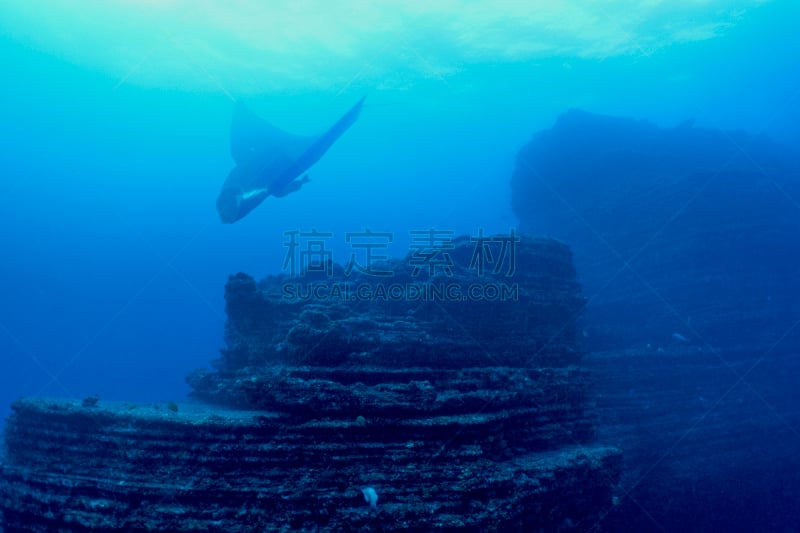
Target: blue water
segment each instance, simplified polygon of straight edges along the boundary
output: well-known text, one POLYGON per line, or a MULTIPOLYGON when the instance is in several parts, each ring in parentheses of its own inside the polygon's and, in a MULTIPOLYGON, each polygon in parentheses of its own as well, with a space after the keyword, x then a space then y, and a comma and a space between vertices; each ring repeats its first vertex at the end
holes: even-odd
POLYGON ((792 0, 709 2, 693 7, 639 7, 640 1, 588 8, 578 1, 556 7, 480 9, 469 2, 442 8, 397 5, 300 8, 242 3, 230 8, 175 3, 168 6, 88 3, 71 10, 59 3, 6 2, 0 8, 0 146, 0 416, 15 398, 27 395, 142 401, 184 400, 188 390, 183 376, 218 356, 224 319, 223 286, 228 275, 242 270, 258 277, 281 271, 287 231, 315 229, 334 233, 334 253, 345 254, 344 233, 368 228, 395 233, 390 255, 406 254, 409 230, 434 227, 459 233, 506 232, 517 223, 510 209, 509 182, 518 148, 568 108, 646 119, 666 127, 694 118, 695 125, 764 133, 788 145, 800 145, 800 38, 796 29, 800 4, 792 0), (271 198, 237 224, 221 225, 213 202, 233 163, 227 146, 235 99, 294 134, 319 134, 364 95, 368 98, 358 121, 310 171, 311 182, 299 192, 281 199, 271 198))
MULTIPOLYGON (((349 34, 355 49, 349 57, 313 43, 301 51, 268 49, 259 55, 260 38, 250 26, 238 43, 236 27, 214 27, 214 19, 181 26, 155 8, 117 6, 115 24, 134 26, 153 16, 163 27, 127 37, 124 58, 112 56, 89 13, 39 12, 14 1, 0 8, 1 113, 0 266, 0 413, 19 395, 41 394, 76 397, 95 394, 108 399, 164 400, 184 398, 186 372, 213 359, 220 345, 224 310, 222 287, 228 274, 243 270, 258 276, 281 271, 284 231, 317 229, 340 235, 367 227, 395 233, 393 256, 406 253, 409 229, 434 227, 462 232, 505 231, 516 223, 509 207, 509 180, 517 151, 536 130, 550 126, 558 114, 571 107, 648 119, 666 127, 692 117, 698 125, 764 132, 792 144, 800 138, 798 37, 793 25, 799 5, 789 0, 750 6, 741 1, 742 14, 724 16, 726 7, 697 8, 697 21, 675 15, 672 26, 726 22, 714 35, 698 41, 653 43, 647 31, 667 25, 668 16, 642 11, 642 26, 609 27, 609 41, 626 45, 617 53, 592 51, 608 44, 587 34, 541 35, 554 50, 506 57, 505 53, 536 34, 492 34, 482 56, 457 49, 456 34, 432 39, 429 23, 453 21, 459 13, 420 16, 418 29, 408 23, 395 35, 349 34), (271 198, 235 226, 220 225, 214 206, 215 195, 232 165, 227 145, 234 98, 244 100, 260 115, 293 133, 319 134, 364 94, 368 98, 359 120, 310 172, 312 182, 300 192, 279 200, 271 198), (221 57, 208 58, 206 50, 187 48, 191 38, 214 45, 221 57), (167 60, 179 61, 180 69, 166 71, 167 60)), ((225 22, 256 25, 265 8, 241 6, 225 22)), ((298 25, 323 15, 295 13, 298 25)))

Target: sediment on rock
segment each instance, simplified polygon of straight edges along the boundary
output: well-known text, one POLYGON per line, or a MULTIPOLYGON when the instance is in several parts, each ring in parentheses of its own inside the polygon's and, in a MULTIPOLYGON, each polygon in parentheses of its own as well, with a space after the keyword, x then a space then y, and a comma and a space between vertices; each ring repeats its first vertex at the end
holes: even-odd
MULTIPOLYGON (((213 370, 198 370, 188 377, 194 396, 206 403, 148 406, 27 399, 17 402, 5 428, 9 456, 1 471, 0 508, 8 524, 26 524, 30 531, 90 528, 95 531, 413 531, 599 531, 622 467, 620 451, 595 443, 595 417, 588 392, 593 378, 582 366, 577 323, 584 302, 567 247, 556 241, 515 236, 515 269, 492 272, 476 279, 470 268, 475 242, 458 238, 450 252, 450 273, 422 280, 426 284, 448 283, 463 290, 474 284, 506 284, 516 290, 514 299, 368 300, 285 299, 286 276, 257 281, 243 273, 231 276, 226 287, 227 310, 226 345, 213 370)), ((373 290, 384 281, 356 276, 346 280, 341 267, 332 267, 333 276, 314 279, 328 289, 338 283, 368 283, 373 290)), ((391 281, 405 287, 421 281, 401 271, 406 262, 398 261, 383 266, 399 272, 391 281)))

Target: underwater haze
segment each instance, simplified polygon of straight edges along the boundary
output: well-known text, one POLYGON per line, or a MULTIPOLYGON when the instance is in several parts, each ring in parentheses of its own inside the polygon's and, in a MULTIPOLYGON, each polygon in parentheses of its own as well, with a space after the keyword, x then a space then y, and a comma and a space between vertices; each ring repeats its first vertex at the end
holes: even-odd
MULTIPOLYGON (((398 258, 408 253, 409 231, 434 228, 459 234, 506 233, 520 225, 512 207, 510 183, 520 149, 568 109, 646 120, 667 129, 691 120, 694 127, 746 131, 796 150, 800 143, 800 3, 793 0, 565 1, 266 1, 6 1, 0 4, 0 117, 0 251, 0 416, 6 418, 11 403, 23 395, 147 402, 185 400, 189 390, 184 376, 219 356, 225 318, 224 285, 230 274, 244 271, 258 278, 283 272, 288 232, 317 230, 339 236, 368 229, 394 234, 386 254, 398 258), (285 132, 306 136, 322 134, 365 96, 359 117, 314 164, 302 189, 280 198, 271 196, 235 224, 223 224, 214 203, 234 163, 230 149, 231 121, 238 102, 285 132)), ((342 263, 348 254, 340 237, 332 252, 342 263)))

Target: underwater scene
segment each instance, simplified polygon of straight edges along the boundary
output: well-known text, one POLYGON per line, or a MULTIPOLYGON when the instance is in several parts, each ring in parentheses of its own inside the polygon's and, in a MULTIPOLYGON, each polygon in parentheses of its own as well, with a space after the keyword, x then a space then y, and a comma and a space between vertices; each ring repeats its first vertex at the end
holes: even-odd
POLYGON ((793 0, 561 1, 175 0, 6 0, 0 4, 0 295, 0 532, 755 532, 800 533, 800 3, 793 0))

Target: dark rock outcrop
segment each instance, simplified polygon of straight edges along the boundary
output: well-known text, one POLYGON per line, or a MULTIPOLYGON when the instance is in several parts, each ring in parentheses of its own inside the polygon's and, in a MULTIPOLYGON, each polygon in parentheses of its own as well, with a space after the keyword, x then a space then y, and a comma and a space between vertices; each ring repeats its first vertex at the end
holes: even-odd
POLYGON ((798 154, 763 137, 685 126, 663 129, 642 121, 571 111, 561 116, 551 129, 540 132, 520 151, 512 183, 514 208, 524 230, 554 236, 570 244, 587 299, 586 340, 590 354, 583 362, 595 371, 599 439, 623 448, 625 462, 620 503, 604 520, 610 531, 791 531, 800 519, 795 503, 800 493, 800 466, 795 450, 800 449, 800 397, 797 392, 800 363, 800 277, 795 266, 800 255, 800 167, 798 154))
POLYGON ((592 353, 584 361, 598 375, 594 396, 600 416, 598 438, 624 449, 624 462, 619 503, 603 521, 608 531, 664 532, 751 531, 792 531, 800 519, 800 454, 800 394, 796 393, 800 367, 800 358, 788 356, 756 363, 749 351, 712 352, 690 347, 675 347, 665 350, 637 349, 592 353))
MULTIPOLYGON (((459 238, 447 252, 447 273, 419 277, 404 273, 413 257, 381 265, 395 274, 389 279, 345 272, 335 265, 300 278, 272 277, 259 283, 243 273, 231 277, 227 285, 226 346, 213 371, 197 371, 188 378, 196 397, 217 407, 174 405, 162 408, 35 400, 18 401, 5 429, 9 460, 2 468, 0 507, 8 524, 26 524, 31 532, 57 529, 207 531, 597 531, 612 504, 612 489, 620 473, 621 457, 617 449, 594 444, 595 421, 589 396, 590 374, 581 366, 576 321, 584 305, 568 249, 557 241, 514 237, 514 267, 490 268, 479 278, 472 271, 475 243, 459 238), (453 287, 431 298, 408 296, 441 286, 453 287), (321 289, 309 298, 301 297, 301 283, 321 289), (345 284, 368 289, 350 299, 345 284), (379 501, 373 506, 368 503, 373 490, 379 501)), ((498 261, 499 247, 490 256, 498 261)))
POLYGON ((800 318, 800 309, 795 304, 800 285, 795 259, 800 255, 800 156, 764 137, 685 126, 663 129, 643 121, 597 115, 575 110, 563 114, 551 129, 537 133, 519 154, 512 182, 513 206, 523 232, 551 236, 569 244, 588 300, 587 318, 594 347, 606 348, 668 344, 674 332, 696 343, 729 348, 771 345, 789 331, 790 336, 781 341, 784 346, 798 346, 800 329, 788 331, 800 318))
POLYGON ((271 276, 259 283, 245 273, 232 276, 226 286, 226 345, 216 366, 223 376, 247 367, 279 364, 325 366, 362 366, 459 368, 497 366, 564 366, 577 362, 581 356, 575 342, 576 321, 585 304, 576 277, 569 248, 549 239, 534 239, 511 234, 493 242, 475 243, 466 238, 453 239, 452 249, 437 251, 446 256, 431 275, 424 268, 414 276, 413 255, 373 267, 393 274, 383 278, 354 271, 348 277, 338 265, 332 265, 329 276, 316 272, 299 277, 271 276), (493 259, 479 276, 471 266, 481 256, 477 252, 493 259))
POLYGON ((228 532, 271 531, 527 531, 537 527, 557 527, 562 521, 599 516, 598 511, 609 504, 609 477, 618 475, 620 454, 612 448, 571 446, 538 454, 522 453, 508 461, 494 461, 477 445, 429 450, 423 435, 393 450, 383 448, 367 436, 378 431, 374 423, 314 421, 295 426, 278 414, 221 410, 181 404, 175 412, 164 407, 101 403, 92 409, 77 402, 25 400, 15 403, 6 428, 9 462, 1 467, 0 504, 8 531, 224 531, 228 532), (379 497, 376 510, 365 503, 362 488, 374 487, 379 497))

